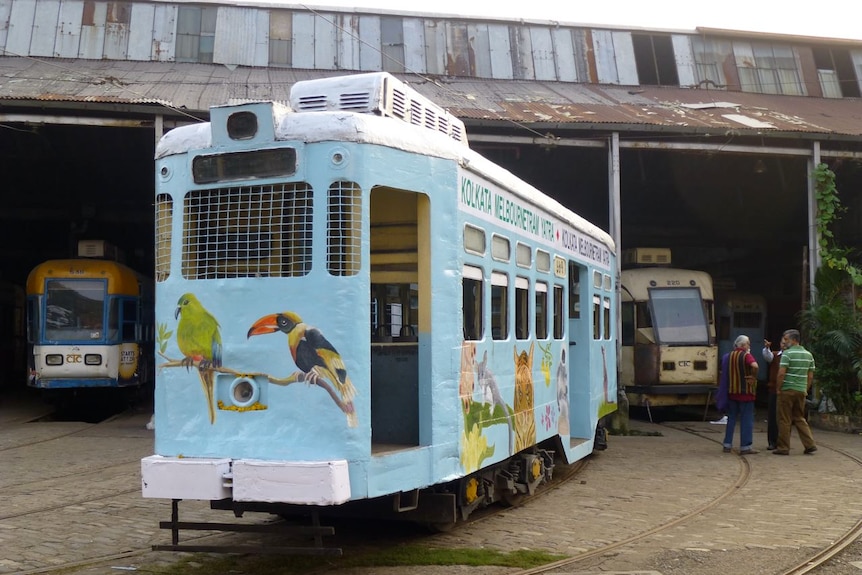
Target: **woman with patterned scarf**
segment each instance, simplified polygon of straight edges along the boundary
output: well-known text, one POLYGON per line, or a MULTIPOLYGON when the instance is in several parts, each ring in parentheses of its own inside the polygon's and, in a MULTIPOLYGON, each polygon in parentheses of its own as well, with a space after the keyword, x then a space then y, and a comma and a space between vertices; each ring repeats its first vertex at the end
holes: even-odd
POLYGON ((752 448, 753 440, 754 414, 757 381, 756 376, 758 365, 755 358, 750 354, 750 340, 748 336, 740 335, 735 340, 733 350, 722 357, 720 376, 721 380, 720 387, 727 390, 727 424, 723 447, 725 453, 731 453, 736 422, 740 423, 740 445, 739 454, 744 455, 755 454, 759 452, 752 448))

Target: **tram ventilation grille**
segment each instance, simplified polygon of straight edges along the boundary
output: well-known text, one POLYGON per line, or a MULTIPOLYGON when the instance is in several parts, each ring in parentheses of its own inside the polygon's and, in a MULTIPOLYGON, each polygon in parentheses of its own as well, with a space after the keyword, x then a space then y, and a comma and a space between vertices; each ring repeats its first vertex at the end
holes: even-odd
POLYGON ((455 141, 467 145, 466 132, 462 121, 390 74, 386 73, 372 73, 340 77, 319 79, 298 82, 291 88, 290 99, 291 107, 298 112, 334 111, 339 110, 373 114, 399 119, 410 124, 443 133, 455 141))

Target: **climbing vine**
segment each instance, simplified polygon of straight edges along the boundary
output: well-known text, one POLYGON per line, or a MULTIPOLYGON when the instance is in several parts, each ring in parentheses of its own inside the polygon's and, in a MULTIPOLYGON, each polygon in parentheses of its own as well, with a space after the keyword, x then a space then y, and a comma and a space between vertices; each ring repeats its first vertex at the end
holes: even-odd
POLYGON ((862 270, 857 266, 851 263, 848 258, 850 250, 837 244, 832 229, 846 209, 841 203, 835 181, 835 174, 826 164, 820 163, 814 171, 815 185, 815 197, 817 205, 815 221, 821 258, 824 264, 830 268, 846 272, 850 277, 854 285, 862 285, 862 270))

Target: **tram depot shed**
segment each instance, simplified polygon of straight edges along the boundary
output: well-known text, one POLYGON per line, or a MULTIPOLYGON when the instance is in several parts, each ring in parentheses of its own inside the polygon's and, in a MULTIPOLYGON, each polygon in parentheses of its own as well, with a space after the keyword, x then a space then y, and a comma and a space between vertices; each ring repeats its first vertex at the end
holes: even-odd
MULTIPOLYGON (((471 146, 612 234, 620 249, 639 246, 671 247, 675 264, 710 272, 721 287, 763 294, 769 303, 770 334, 790 326, 808 291, 818 260, 813 222, 812 170, 823 161, 835 172, 842 203, 848 208, 835 233, 840 243, 854 248, 862 238, 862 41, 780 35, 700 28, 689 31, 628 29, 528 20, 512 21, 390 11, 317 10, 297 5, 203 2, 104 2, 92 0, 0 0, 0 156, 4 193, 0 237, 3 247, 2 281, 23 286, 28 270, 42 260, 71 256, 78 239, 102 238, 120 247, 128 264, 142 271, 153 270, 153 156, 157 138, 175 126, 207 120, 211 105, 250 100, 285 100, 293 82, 353 72, 388 71, 464 121, 471 146)), ((4 386, 24 384, 2 377, 4 386)))

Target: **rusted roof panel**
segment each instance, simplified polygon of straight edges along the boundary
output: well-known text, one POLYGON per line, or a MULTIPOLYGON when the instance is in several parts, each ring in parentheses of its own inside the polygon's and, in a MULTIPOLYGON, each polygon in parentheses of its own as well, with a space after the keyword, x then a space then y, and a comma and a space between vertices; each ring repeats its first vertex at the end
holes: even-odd
MULTIPOLYGON (((507 126, 514 122, 551 129, 570 130, 623 127, 627 129, 709 134, 750 134, 791 133, 848 137, 862 136, 862 102, 858 99, 829 99, 645 86, 627 87, 576 83, 438 78, 429 80, 401 74, 403 80, 468 123, 472 121, 507 126)), ((219 65, 149 62, 73 60, 52 59, 39 61, 25 58, 0 57, 0 101, 11 100, 160 104, 194 113, 207 111, 209 107, 237 100, 262 99, 287 100, 290 86, 297 81, 339 74, 309 70, 239 67, 232 69, 219 65)))

